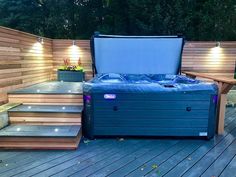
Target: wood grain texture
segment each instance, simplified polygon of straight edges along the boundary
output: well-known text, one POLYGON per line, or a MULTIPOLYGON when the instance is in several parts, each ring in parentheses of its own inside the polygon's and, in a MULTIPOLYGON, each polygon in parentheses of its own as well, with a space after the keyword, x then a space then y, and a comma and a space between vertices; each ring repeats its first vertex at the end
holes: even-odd
MULTIPOLYGON (((71 60, 71 63, 75 64, 77 63, 79 58, 81 59, 81 62, 85 72, 85 79, 88 80, 92 78, 92 63, 90 51, 90 41, 88 40, 76 40, 76 46, 73 46, 72 43, 74 41, 70 40, 58 39, 54 39, 53 42, 53 61, 54 71, 56 71, 59 66, 63 64, 63 59, 68 58, 71 60)), ((56 75, 53 76, 56 78, 56 75)))
MULTIPOLYGON (((59 66, 63 64, 63 59, 70 58, 72 63, 77 63, 78 58, 80 58, 86 74, 85 76, 87 81, 92 78, 92 63, 90 51, 90 40, 76 40, 76 46, 72 47, 72 40, 60 39, 52 39, 44 38, 44 43, 41 47, 37 42, 37 38, 38 36, 23 32, 3 27, 0 27, 0 100, 0 104, 7 101, 6 92, 41 82, 47 81, 52 79, 56 79, 56 71, 59 66)), ((216 43, 212 41, 201 41, 197 42, 193 41, 188 41, 185 45, 182 60, 182 71, 190 71, 204 73, 209 75, 233 78, 236 58, 236 41, 227 41, 221 42, 221 48, 215 48, 216 43)))
POLYGON ((207 41, 198 41, 200 42, 188 41, 190 42, 186 42, 183 52, 182 63, 182 71, 191 71, 201 73, 205 73, 209 75, 217 76, 221 76, 231 78, 233 78, 234 74, 236 55, 236 42, 234 41, 227 41, 221 42, 221 47, 219 48, 216 47, 216 42, 211 41, 205 42, 207 41))
MULTIPOLYGON (((194 78, 197 77, 209 79, 217 82, 220 82, 232 85, 235 85, 236 83, 236 79, 232 78, 229 78, 220 76, 216 76, 208 74, 195 72, 183 71, 184 75, 185 73, 186 75, 194 78)), ((227 89, 227 93, 230 89, 228 90, 227 88, 226 91, 227 89)))
POLYGON ((47 124, 51 125, 52 124, 56 125, 57 123, 62 124, 60 123, 65 123, 68 125, 81 125, 81 114, 75 113, 39 113, 31 112, 33 113, 19 112, 10 112, 9 114, 10 122, 13 123, 31 123, 35 125, 37 124, 41 125, 42 124, 47 125, 47 124))
POLYGON ((52 72, 53 67, 52 65, 53 61, 52 50, 52 39, 44 38, 44 43, 42 44, 38 43, 37 40, 38 36, 15 30, 3 27, 0 26, 0 93, 1 95, 0 102, 6 102, 7 100, 6 93, 9 91, 24 87, 41 82, 47 81, 52 79, 53 71, 52 72))

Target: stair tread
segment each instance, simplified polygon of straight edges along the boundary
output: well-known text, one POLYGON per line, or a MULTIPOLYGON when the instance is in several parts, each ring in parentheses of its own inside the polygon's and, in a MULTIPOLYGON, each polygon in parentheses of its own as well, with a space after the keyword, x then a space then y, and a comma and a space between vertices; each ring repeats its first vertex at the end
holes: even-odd
POLYGON ((83 106, 77 105, 32 105, 29 104, 25 105, 20 105, 13 108, 7 111, 10 112, 32 112, 49 113, 81 113, 83 109, 83 106))
POLYGON ((82 95, 83 94, 82 87, 83 83, 81 82, 69 82, 51 81, 47 81, 49 82, 45 82, 33 85, 25 88, 19 89, 18 89, 7 93, 12 94, 78 94, 82 95))
POLYGON ((68 138, 73 138, 77 136, 81 130, 81 126, 79 125, 59 125, 55 126, 49 125, 10 125, 0 130, 0 137, 33 137, 56 138, 63 138, 61 137, 68 138))
POLYGON ((1 105, 0 108, 0 113, 3 112, 5 112, 21 104, 19 103, 6 103, 8 104, 1 105))

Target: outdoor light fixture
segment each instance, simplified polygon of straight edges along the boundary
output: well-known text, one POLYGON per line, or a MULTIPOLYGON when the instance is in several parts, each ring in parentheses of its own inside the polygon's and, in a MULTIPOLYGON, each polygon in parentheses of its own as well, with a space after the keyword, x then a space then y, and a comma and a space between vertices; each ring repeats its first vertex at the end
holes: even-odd
POLYGON ((74 40, 72 40, 72 45, 68 47, 68 54, 70 57, 70 59, 74 61, 78 59, 79 57, 79 46, 77 44, 78 41, 74 40))
POLYGON ((216 42, 212 44, 215 46, 211 48, 209 52, 209 59, 207 64, 210 65, 214 64, 215 67, 220 68, 222 65, 222 58, 224 54, 223 52, 223 48, 221 47, 221 43, 218 41, 214 41, 216 42))
POLYGON ((220 42, 216 42, 216 47, 221 47, 221 43, 220 42))
POLYGON ((42 37, 38 37, 37 40, 39 43, 43 44, 44 43, 44 39, 42 37))

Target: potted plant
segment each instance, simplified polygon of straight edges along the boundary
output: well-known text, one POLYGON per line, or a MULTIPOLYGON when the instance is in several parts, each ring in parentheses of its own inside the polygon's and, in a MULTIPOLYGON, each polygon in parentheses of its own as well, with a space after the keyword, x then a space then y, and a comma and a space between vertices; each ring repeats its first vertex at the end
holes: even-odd
POLYGON ((58 81, 73 82, 80 82, 84 81, 84 73, 82 65, 81 67, 81 62, 79 57, 78 61, 76 65, 71 64, 70 60, 71 59, 67 58, 62 61, 64 61, 64 65, 59 67, 57 71, 57 77, 58 81))

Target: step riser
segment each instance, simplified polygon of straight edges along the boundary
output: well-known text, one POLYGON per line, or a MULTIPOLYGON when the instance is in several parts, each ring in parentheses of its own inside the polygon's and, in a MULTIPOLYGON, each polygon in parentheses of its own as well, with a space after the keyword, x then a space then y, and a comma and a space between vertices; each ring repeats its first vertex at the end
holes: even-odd
POLYGON ((81 123, 78 123, 74 122, 76 123, 68 122, 70 123, 62 122, 55 122, 57 123, 49 122, 13 122, 10 124, 14 125, 18 124, 16 125, 69 125, 67 126, 72 125, 81 125, 81 123))
POLYGON ((9 102, 14 103, 30 104, 45 105, 83 105, 83 99, 82 95, 75 95, 71 94, 66 95, 62 95, 52 94, 54 95, 48 94, 8 94, 8 98, 9 102))
POLYGON ((64 123, 64 124, 69 125, 81 125, 81 114, 76 113, 34 113, 16 112, 9 112, 9 115, 10 123, 20 123, 25 124, 44 125, 60 125, 64 123))

